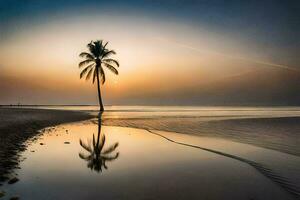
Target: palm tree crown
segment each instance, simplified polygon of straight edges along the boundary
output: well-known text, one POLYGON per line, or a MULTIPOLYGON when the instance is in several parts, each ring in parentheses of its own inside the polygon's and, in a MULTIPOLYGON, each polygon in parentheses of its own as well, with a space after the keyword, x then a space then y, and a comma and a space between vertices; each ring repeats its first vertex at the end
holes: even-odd
POLYGON ((108 147, 108 148, 104 149, 105 142, 105 140, 106 142, 104 133, 103 136, 98 135, 97 140, 96 142, 95 137, 93 133, 93 142, 88 141, 88 143, 84 143, 80 138, 80 144, 88 153, 89 154, 81 153, 80 151, 79 156, 80 158, 87 161, 88 163, 87 167, 98 172, 101 172, 103 166, 106 170, 108 168, 106 164, 106 162, 110 162, 116 160, 119 156, 119 152, 115 153, 115 155, 111 155, 116 149, 118 147, 119 143, 115 143, 108 147))
POLYGON ((89 80, 92 75, 93 79, 93 83, 95 82, 97 75, 97 70, 99 74, 100 75, 102 84, 106 83, 105 82, 105 75, 104 71, 103 66, 105 67, 115 74, 118 75, 118 71, 115 67, 119 67, 119 62, 116 60, 109 57, 117 53, 113 50, 110 50, 106 48, 108 41, 104 44, 102 40, 98 40, 96 41, 91 41, 87 46, 89 50, 89 54, 88 52, 83 52, 78 56, 85 58, 85 60, 84 60, 79 63, 79 67, 82 68, 84 67, 80 74, 80 78, 84 77, 86 74, 86 80, 89 80))

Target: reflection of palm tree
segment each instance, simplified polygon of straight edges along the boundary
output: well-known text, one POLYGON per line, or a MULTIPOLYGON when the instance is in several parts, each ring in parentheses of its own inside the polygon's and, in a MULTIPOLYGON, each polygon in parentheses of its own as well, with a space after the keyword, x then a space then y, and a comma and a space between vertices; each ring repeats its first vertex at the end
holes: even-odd
POLYGON ((100 109, 100 111, 104 111, 104 107, 102 101, 100 87, 100 80, 101 78, 101 83, 104 84, 106 79, 105 80, 105 75, 103 67, 107 68, 108 69, 115 74, 118 75, 118 71, 115 67, 119 67, 119 62, 116 60, 111 58, 110 56, 117 53, 113 50, 110 50, 106 48, 108 41, 104 44, 102 40, 99 40, 95 41, 91 41, 87 46, 89 50, 89 52, 82 52, 79 57, 84 57, 82 58, 86 59, 79 63, 79 67, 85 67, 80 74, 80 78, 81 78, 86 75, 86 80, 88 80, 91 76, 93 79, 93 83, 97 80, 98 97, 100 109))
POLYGON ((107 148, 104 148, 106 140, 105 135, 101 133, 101 117, 102 113, 99 114, 98 127, 98 132, 97 139, 96 141, 94 133, 93 136, 92 144, 90 140, 89 142, 85 143, 80 139, 80 145, 89 153, 87 154, 83 153, 79 153, 79 157, 82 159, 86 160, 88 162, 87 166, 92 170, 94 170, 98 172, 102 171, 102 167, 107 168, 106 162, 109 162, 114 160, 118 158, 119 156, 119 152, 118 152, 113 155, 112 155, 118 146, 118 142, 111 145, 107 148))

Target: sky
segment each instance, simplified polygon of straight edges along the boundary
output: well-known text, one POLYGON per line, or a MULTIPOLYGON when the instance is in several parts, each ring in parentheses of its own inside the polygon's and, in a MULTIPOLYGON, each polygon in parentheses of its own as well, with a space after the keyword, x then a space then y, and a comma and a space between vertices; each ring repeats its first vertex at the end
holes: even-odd
POLYGON ((273 1, 201 0, 191 0, 183 1, 177 0, 153 1, 139 0, 123 1, 77 0, 54 1, 48 0, 0 0, 0 104, 97 104, 97 88, 89 82, 79 79, 80 70, 78 66, 80 52, 87 51, 86 44, 93 40, 102 39, 109 42, 108 48, 113 49, 118 53, 113 57, 120 62, 119 75, 115 75, 106 70, 107 80, 102 90, 105 105, 211 105, 236 104, 264 104, 296 105, 300 104, 300 98, 297 92, 299 88, 300 59, 299 55, 300 45, 300 1, 273 1))

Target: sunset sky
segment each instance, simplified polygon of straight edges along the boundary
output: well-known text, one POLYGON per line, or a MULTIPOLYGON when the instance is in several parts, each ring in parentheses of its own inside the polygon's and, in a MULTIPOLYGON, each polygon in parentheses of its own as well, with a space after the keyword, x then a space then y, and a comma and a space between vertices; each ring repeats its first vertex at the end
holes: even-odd
MULTIPOLYGON (((115 58, 120 62, 119 77, 107 71, 107 79, 103 90, 104 104, 202 104, 219 104, 211 97, 229 96, 228 88, 223 89, 219 87, 226 79, 237 80, 231 84, 238 84, 239 79, 234 78, 242 76, 248 77, 255 82, 256 77, 271 74, 265 77, 270 86, 270 96, 262 98, 263 104, 283 94, 290 95, 278 102, 290 104, 290 99, 297 103, 299 96, 292 96, 299 87, 294 90, 290 86, 300 82, 300 54, 300 4, 298 0, 280 1, 275 0, 255 1, 233 1, 199 0, 181 1, 177 0, 155 1, 104 1, 70 0, 62 1, 40 0, 0 0, 0 104, 14 104, 19 102, 23 104, 97 104, 96 87, 89 82, 79 79, 79 53, 86 50, 86 44, 93 40, 102 39, 109 42, 108 47, 117 51, 115 58), (283 87, 276 86, 283 80, 293 80, 290 84, 283 87), (203 95, 212 95, 204 101, 203 95), (200 95, 201 91, 206 91, 200 95)), ((241 96, 242 104, 247 104, 247 96, 241 96)), ((256 97, 250 96, 249 103, 253 103, 256 97)), ((247 85, 248 90, 258 85, 247 85)))

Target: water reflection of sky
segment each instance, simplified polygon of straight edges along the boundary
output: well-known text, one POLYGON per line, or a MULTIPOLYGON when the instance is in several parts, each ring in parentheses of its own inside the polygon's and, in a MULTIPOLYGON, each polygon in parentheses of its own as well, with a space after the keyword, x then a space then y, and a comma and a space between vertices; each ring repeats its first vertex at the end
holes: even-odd
MULTIPOLYGON (((120 157, 107 165, 108 169, 100 173, 96 173, 88 168, 86 162, 79 158, 78 153, 82 151, 79 140, 91 138, 93 134, 97 134, 98 126, 91 121, 62 125, 46 134, 29 147, 23 155, 28 159, 21 163, 21 169, 17 171, 20 181, 13 185, 6 185, 2 188, 7 191, 7 196, 15 194, 20 195, 21 199, 83 199, 92 198, 115 199, 175 199, 199 199, 203 198, 218 199, 249 199, 249 197, 264 197, 264 199, 290 198, 283 190, 250 167, 242 163, 217 155, 203 151, 174 144, 154 135, 142 130, 116 127, 102 127, 102 133, 106 135, 106 146, 119 142, 118 150, 120 157), (46 145, 40 145, 41 141, 46 145)), ((170 136, 180 140, 184 139, 191 143, 193 139, 183 135, 171 134, 170 136)), ((207 146, 213 145, 219 140, 207 140, 207 146)))

